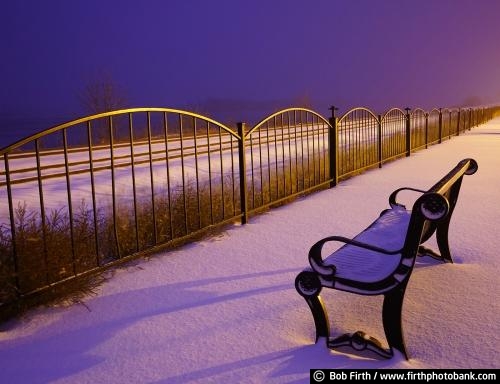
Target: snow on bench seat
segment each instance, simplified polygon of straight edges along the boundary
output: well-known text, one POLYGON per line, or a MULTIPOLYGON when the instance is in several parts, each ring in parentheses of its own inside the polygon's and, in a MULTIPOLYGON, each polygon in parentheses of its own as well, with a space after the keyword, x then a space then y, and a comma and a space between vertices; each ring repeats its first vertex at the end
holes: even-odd
MULTIPOLYGON (((336 269, 335 277, 364 282, 375 282, 381 280, 390 275, 395 271, 399 264, 401 259, 401 253, 389 255, 347 244, 324 259, 324 265, 335 265, 336 269)), ((397 207, 385 211, 378 219, 362 232, 354 238, 354 240, 372 245, 391 251, 401 250, 403 248, 411 213, 403 208, 397 207)))

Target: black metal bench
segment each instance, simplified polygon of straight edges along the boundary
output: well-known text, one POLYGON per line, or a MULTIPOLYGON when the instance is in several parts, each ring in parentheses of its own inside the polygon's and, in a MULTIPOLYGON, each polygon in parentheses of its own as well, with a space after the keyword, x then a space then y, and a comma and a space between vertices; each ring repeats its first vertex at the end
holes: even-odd
POLYGON ((393 349, 398 349, 408 360, 408 355, 403 336, 402 323, 402 307, 405 291, 417 256, 426 254, 447 262, 452 262, 448 241, 448 230, 452 214, 456 204, 463 176, 475 173, 478 167, 474 159, 464 159, 438 182, 427 191, 411 188, 401 188, 394 191, 389 198, 390 209, 383 211, 378 219, 353 239, 337 236, 327 237, 314 244, 309 251, 309 259, 310 267, 299 273, 295 281, 295 286, 299 294, 304 297, 312 312, 316 329, 316 342, 321 338, 326 338, 327 347, 337 349, 353 348, 363 354, 373 352, 382 357, 389 358, 393 356, 393 349), (364 295, 384 295, 382 310, 383 327, 389 348, 383 348, 380 342, 360 331, 335 338, 330 338, 329 322, 323 301, 319 295, 323 287, 364 295), (414 191, 422 194, 414 203, 411 211, 397 201, 397 193, 404 190, 414 191), (321 252, 324 244, 333 241, 346 243, 324 259, 321 252), (440 254, 426 248, 422 244, 426 242, 435 233, 440 254))

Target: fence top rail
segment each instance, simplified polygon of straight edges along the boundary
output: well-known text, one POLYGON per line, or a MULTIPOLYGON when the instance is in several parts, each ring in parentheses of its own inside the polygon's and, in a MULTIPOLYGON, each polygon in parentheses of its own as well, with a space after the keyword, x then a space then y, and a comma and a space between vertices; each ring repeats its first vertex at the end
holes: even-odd
POLYGON ((339 118, 338 123, 339 124, 350 115, 354 113, 354 112, 361 111, 367 112, 370 115, 376 120, 378 121, 379 119, 377 115, 372 111, 369 109, 365 107, 357 107, 351 109, 346 112, 339 118))
POLYGON ((403 116, 406 116, 406 112, 400 108, 391 108, 383 114, 381 118, 381 122, 383 122, 386 118, 388 116, 393 113, 399 113, 403 116))
POLYGON ((423 114, 424 116, 428 114, 426 111, 421 108, 415 108, 415 109, 411 111, 410 115, 413 116, 417 114, 423 114))
POLYGON ((440 109, 436 108, 434 108, 428 112, 428 115, 430 115, 434 113, 440 114, 439 113, 441 112, 440 109))
POLYGON ((3 148, 0 148, 0 157, 24 145, 42 137, 69 127, 106 117, 110 117, 118 115, 130 114, 144 112, 159 112, 180 114, 203 120, 218 126, 239 140, 241 139, 239 135, 230 128, 223 124, 206 116, 183 110, 178 109, 154 107, 141 107, 137 108, 122 109, 90 115, 63 123, 44 130, 26 137, 3 148))
POLYGON ((309 113, 317 117, 325 123, 332 129, 330 122, 318 113, 310 109, 297 107, 293 107, 281 110, 280 110, 265 118, 260 121, 245 134, 245 137, 249 137, 252 133, 261 127, 267 122, 280 115, 291 112, 304 112, 309 113))

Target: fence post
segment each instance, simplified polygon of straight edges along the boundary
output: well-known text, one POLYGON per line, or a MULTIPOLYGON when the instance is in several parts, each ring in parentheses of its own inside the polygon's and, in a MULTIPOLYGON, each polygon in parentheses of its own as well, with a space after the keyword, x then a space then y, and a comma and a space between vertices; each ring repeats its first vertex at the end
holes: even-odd
POLYGON ((411 138, 410 119, 410 110, 412 110, 408 107, 405 108, 406 114, 406 157, 410 156, 411 150, 411 138))
POLYGON ((248 221, 248 210, 247 206, 248 200, 247 186, 246 173, 246 167, 245 144, 245 122, 237 122, 238 134, 240 138, 238 142, 239 166, 240 188, 240 204, 242 217, 241 218, 241 223, 245 225, 248 221))
POLYGON ((338 182, 338 131, 338 119, 335 115, 335 111, 339 109, 331 105, 330 109, 331 111, 331 116, 329 119, 330 124, 332 127, 329 131, 329 137, 328 135, 329 143, 329 153, 330 183, 330 188, 336 186, 338 182))
POLYGON ((460 126, 461 110, 459 107, 457 117, 457 136, 459 136, 460 132, 460 126))
POLYGON ((469 111, 469 120, 468 124, 469 122, 468 127, 469 131, 471 130, 472 126, 472 108, 470 108, 469 111))
POLYGON ((438 142, 439 144, 442 143, 442 108, 439 108, 439 112, 438 127, 439 138, 438 142))

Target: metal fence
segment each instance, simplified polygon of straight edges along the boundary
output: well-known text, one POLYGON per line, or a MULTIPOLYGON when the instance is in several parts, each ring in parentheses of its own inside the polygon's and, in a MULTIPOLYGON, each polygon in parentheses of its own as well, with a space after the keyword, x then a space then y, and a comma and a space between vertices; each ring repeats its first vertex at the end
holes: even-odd
POLYGON ((180 243, 203 233, 213 227, 240 220, 245 224, 252 214, 318 188, 336 185, 339 180, 394 159, 461 133, 492 118, 495 108, 414 110, 393 108, 381 116, 366 108, 354 108, 337 118, 334 107, 328 119, 309 109, 291 108, 279 111, 250 128, 240 122, 236 129, 192 112, 163 108, 140 108, 114 111, 86 117, 48 129, 0 150, 0 308, 53 286, 100 270, 143 254, 180 243))

